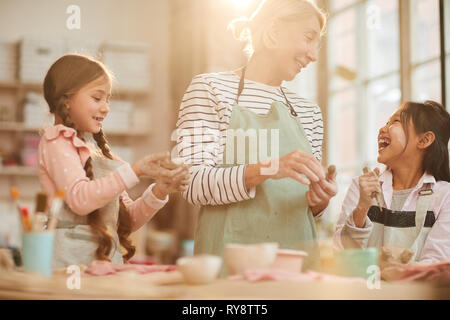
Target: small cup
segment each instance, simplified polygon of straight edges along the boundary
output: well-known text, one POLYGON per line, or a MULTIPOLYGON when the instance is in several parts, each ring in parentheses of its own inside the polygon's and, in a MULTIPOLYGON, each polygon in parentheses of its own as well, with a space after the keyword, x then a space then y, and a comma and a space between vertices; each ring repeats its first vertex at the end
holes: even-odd
POLYGON ((179 258, 176 263, 186 283, 195 285, 200 284, 206 284, 211 282, 216 279, 220 270, 222 263, 222 258, 217 256, 209 255, 198 255, 196 256, 190 256, 179 258))
POLYGON ((378 264, 378 249, 371 247, 372 248, 358 249, 348 249, 340 251, 336 253, 335 262, 336 273, 341 276, 354 277, 359 277, 367 279, 371 275, 367 271, 370 266, 378 264))
POLYGON ((54 232, 32 232, 30 233, 24 233, 23 236, 22 252, 23 266, 24 270, 28 272, 34 272, 47 277, 51 277, 52 273, 52 267, 51 269, 53 252, 54 232))
POLYGON ((280 269, 288 271, 301 273, 303 261, 308 254, 304 251, 296 250, 282 249, 278 249, 276 257, 274 262, 271 268, 276 269, 280 269))

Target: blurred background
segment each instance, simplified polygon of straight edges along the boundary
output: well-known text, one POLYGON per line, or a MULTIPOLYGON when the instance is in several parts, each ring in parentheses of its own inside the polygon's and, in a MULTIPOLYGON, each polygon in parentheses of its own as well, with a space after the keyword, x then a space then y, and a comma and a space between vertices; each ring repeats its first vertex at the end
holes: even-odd
MULTIPOLYGON (((39 130, 52 123, 41 89, 44 76, 50 64, 63 54, 73 52, 88 54, 103 60, 116 76, 116 84, 105 129, 113 150, 130 163, 146 154, 171 149, 175 143, 171 140, 183 94, 194 75, 201 73, 232 70, 240 67, 246 62, 242 44, 234 40, 226 25, 234 18, 252 15, 260 0, 27 0, 0 0, 0 245, 20 246, 19 222, 8 192, 13 185, 18 187, 21 201, 33 210, 35 195, 40 189, 36 168, 39 130)), ((364 166, 377 166, 377 131, 403 101, 432 99, 445 104, 450 94, 450 44, 450 0, 316 0, 317 4, 329 14, 328 30, 322 41, 318 62, 312 64, 287 85, 301 96, 317 102, 322 109, 325 125, 325 138, 323 152, 323 165, 335 164, 338 169, 339 194, 332 201, 329 212, 319 223, 319 236, 325 240, 332 235, 341 204, 353 176, 359 175, 364 166)), ((137 258, 149 257, 160 263, 173 263, 178 256, 192 254, 197 209, 176 194, 146 227, 132 235, 138 246, 137 258)), ((129 192, 134 199, 150 184, 151 180, 144 180, 129 192)))

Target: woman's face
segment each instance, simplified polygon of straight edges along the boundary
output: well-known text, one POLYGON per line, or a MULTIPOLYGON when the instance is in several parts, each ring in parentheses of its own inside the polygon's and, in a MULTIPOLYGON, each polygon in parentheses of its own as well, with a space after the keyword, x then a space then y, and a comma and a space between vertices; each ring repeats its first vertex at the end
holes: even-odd
POLYGON ((398 109, 390 118, 386 125, 379 130, 378 141, 378 162, 386 165, 389 167, 393 167, 397 162, 400 164, 410 158, 410 156, 418 152, 415 148, 418 137, 413 125, 412 120, 409 121, 408 126, 408 140, 407 142, 406 134, 400 119, 401 109, 398 109))
POLYGON ((283 20, 279 21, 279 28, 277 34, 276 47, 273 51, 280 75, 283 80, 288 81, 293 80, 298 73, 303 69, 307 67, 309 63, 317 61, 317 50, 320 40, 320 32, 321 32, 319 20, 315 15, 308 18, 292 20, 283 20))
POLYGON ((109 106, 108 106, 110 97, 111 87, 110 81, 105 77, 102 77, 89 83, 83 87, 74 95, 68 100, 69 113, 71 118, 75 124, 77 129, 82 132, 98 133, 102 127, 102 123, 109 112, 109 106))

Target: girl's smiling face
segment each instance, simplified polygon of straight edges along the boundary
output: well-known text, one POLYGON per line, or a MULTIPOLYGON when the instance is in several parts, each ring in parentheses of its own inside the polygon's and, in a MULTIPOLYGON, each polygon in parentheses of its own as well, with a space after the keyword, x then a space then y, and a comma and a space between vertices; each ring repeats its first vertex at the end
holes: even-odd
POLYGON ((68 100, 69 115, 75 124, 77 129, 81 132, 97 133, 101 130, 103 121, 109 112, 109 101, 111 94, 111 83, 107 77, 101 77, 84 86, 68 100))
POLYGON ((378 141, 378 162, 386 165, 391 168, 398 160, 405 161, 412 153, 417 151, 415 146, 418 139, 418 136, 415 130, 411 119, 408 124, 408 139, 402 124, 400 115, 402 110, 403 109, 398 109, 390 118, 386 125, 379 130, 378 141))

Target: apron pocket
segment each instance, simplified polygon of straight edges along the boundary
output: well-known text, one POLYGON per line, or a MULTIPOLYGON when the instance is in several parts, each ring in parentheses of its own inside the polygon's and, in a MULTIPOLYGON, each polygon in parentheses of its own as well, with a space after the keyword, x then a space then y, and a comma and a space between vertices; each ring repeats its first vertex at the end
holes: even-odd
POLYGON ((77 225, 74 229, 70 229, 64 233, 64 236, 71 239, 82 240, 94 242, 96 242, 96 237, 92 234, 90 226, 84 225, 77 225))

